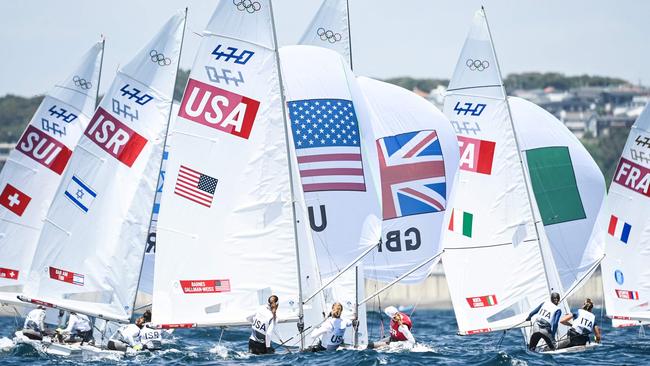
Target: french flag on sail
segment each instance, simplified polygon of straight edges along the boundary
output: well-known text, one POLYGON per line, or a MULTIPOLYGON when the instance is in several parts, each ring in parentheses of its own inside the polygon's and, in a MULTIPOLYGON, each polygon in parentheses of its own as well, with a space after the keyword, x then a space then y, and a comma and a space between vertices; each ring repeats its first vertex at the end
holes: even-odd
POLYGON ((629 223, 621 221, 617 216, 611 215, 609 224, 608 229, 608 234, 618 239, 627 245, 632 226, 629 223))

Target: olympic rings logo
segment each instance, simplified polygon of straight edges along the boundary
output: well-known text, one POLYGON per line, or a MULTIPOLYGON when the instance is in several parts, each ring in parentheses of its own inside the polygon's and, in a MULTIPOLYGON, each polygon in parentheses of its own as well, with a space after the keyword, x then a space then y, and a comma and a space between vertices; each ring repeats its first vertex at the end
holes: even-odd
POLYGON ((466 65, 470 70, 475 71, 483 71, 488 68, 489 68, 490 65, 488 61, 484 60, 478 60, 467 59, 466 64, 466 65))
POLYGON ((159 52, 155 50, 151 50, 150 53, 151 61, 156 63, 160 66, 167 66, 171 64, 171 59, 166 57, 161 53, 157 53, 159 52))
POLYGON ((236 6, 239 11, 246 11, 251 14, 260 10, 261 9, 261 5, 259 2, 250 0, 233 0, 233 4, 236 6))
POLYGON ((340 33, 335 33, 332 31, 321 27, 317 29, 317 34, 320 38, 321 40, 325 41, 329 41, 330 43, 334 43, 339 41, 343 38, 342 37, 340 33))
POLYGON ((82 78, 77 75, 76 74, 73 78, 74 85, 82 89, 86 89, 87 90, 91 88, 92 87, 92 83, 83 78, 82 78))

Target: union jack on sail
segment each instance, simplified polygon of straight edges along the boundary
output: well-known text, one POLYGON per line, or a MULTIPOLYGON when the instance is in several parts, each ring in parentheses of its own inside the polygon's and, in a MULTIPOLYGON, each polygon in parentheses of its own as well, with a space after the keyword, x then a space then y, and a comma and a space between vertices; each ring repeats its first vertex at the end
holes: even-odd
POLYGON ((435 130, 422 130, 381 138, 376 141, 379 158, 382 194, 383 216, 384 220, 413 215, 443 211, 446 205, 446 186, 444 160, 439 140, 435 130))

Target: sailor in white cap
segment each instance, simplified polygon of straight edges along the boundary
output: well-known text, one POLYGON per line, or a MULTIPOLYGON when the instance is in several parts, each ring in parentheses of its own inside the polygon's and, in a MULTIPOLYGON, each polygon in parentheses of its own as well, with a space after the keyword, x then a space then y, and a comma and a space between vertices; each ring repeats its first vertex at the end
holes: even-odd
POLYGON ((384 313, 391 318, 390 327, 390 336, 376 342, 369 342, 368 348, 374 348, 388 344, 391 342, 407 342, 411 346, 415 344, 415 339, 411 333, 412 323, 410 318, 407 314, 400 312, 395 306, 390 306, 384 309, 384 313))

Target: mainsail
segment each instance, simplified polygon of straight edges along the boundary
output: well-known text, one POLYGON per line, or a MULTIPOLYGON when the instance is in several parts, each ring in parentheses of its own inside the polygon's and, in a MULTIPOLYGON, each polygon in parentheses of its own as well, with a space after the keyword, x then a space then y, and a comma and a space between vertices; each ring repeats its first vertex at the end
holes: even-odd
POLYGON ((58 307, 114 321, 128 322, 132 314, 146 241, 158 174, 160 168, 185 23, 185 12, 179 12, 166 23, 161 30, 130 62, 120 69, 85 131, 72 157, 47 216, 25 290, 26 300, 43 302, 58 307))
POLYGON ((22 293, 34 255, 46 215, 72 154, 90 119, 95 107, 104 48, 104 41, 95 44, 84 56, 80 64, 70 76, 57 85, 46 95, 8 159, 0 176, 0 254, 0 303, 20 303, 16 296, 22 293))
POLYGON ((522 325, 527 314, 532 308, 546 299, 554 286, 547 274, 556 270, 543 258, 526 181, 511 120, 510 112, 484 12, 479 10, 475 17, 450 83, 443 109, 457 132, 460 149, 460 170, 453 207, 447 207, 451 214, 445 237, 445 251, 442 258, 460 334, 487 332, 522 325))
MULTIPOLYGON (((438 109, 421 97, 400 87, 360 76, 359 83, 374 116, 372 127, 364 131, 364 140, 370 151, 368 158, 371 162, 381 191, 382 215, 382 243, 376 252, 364 261, 367 277, 386 282, 394 280, 411 269, 440 252, 444 218, 458 169, 459 157, 458 143, 454 130, 446 117, 438 109)), ((424 281, 434 263, 421 268, 402 280, 403 283, 424 281)))
MULTIPOLYGON (((300 217, 296 217, 293 206, 302 204, 300 187, 292 187, 287 133, 285 128, 277 49, 270 1, 238 2, 220 1, 205 30, 189 79, 174 128, 158 226, 152 321, 163 326, 219 326, 248 324, 247 319, 272 293, 279 297, 278 322, 298 322, 302 316, 322 318, 322 308, 302 306, 302 284, 316 279, 307 277, 300 267, 301 250, 310 246, 297 246, 300 217)), ((299 207, 295 212, 306 211, 299 207)))
POLYGON ((302 45, 309 45, 327 48, 336 51, 344 57, 347 62, 352 66, 352 55, 350 34, 349 11, 348 0, 323 0, 323 2, 309 24, 299 42, 302 45))
POLYGON ((607 205, 600 215, 606 226, 603 234, 606 256, 602 263, 603 290, 608 317, 612 318, 615 326, 623 326, 650 320, 650 269, 648 265, 650 257, 650 159, 650 107, 647 105, 633 126, 615 171, 607 199, 607 205))

